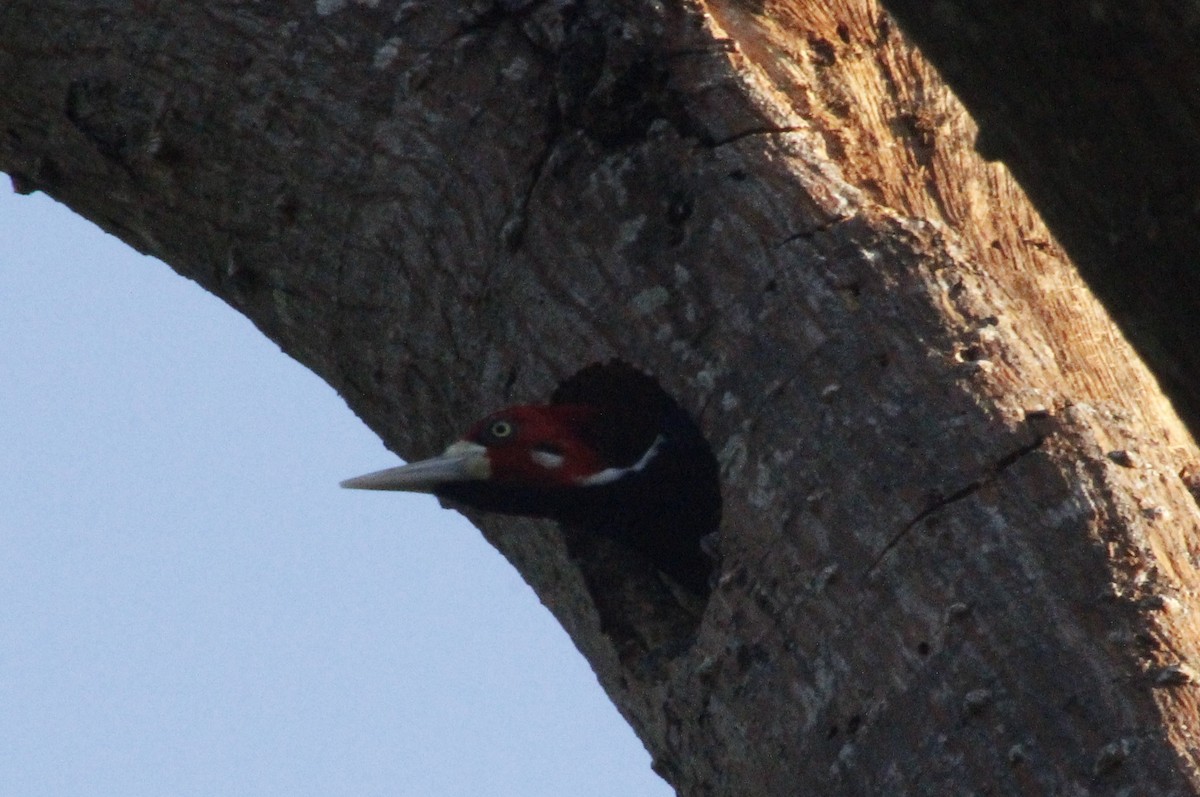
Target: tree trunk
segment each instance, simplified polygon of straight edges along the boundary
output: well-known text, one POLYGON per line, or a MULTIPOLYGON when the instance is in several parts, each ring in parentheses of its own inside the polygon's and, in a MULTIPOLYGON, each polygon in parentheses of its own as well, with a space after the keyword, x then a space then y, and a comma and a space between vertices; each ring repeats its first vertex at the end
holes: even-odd
POLYGON ((439 450, 473 418, 513 400, 539 399, 584 363, 617 355, 653 373, 699 420, 721 461, 725 508, 722 578, 697 627, 668 611, 667 598, 634 578, 629 621, 642 635, 640 647, 617 646, 597 618, 609 596, 590 594, 552 524, 488 517, 476 520, 563 624, 680 794, 1198 793, 1196 768, 1197 508, 1188 487, 1198 452, 1159 391, 1004 170, 974 155, 972 120, 879 8, 861 0, 781 6, 746 3, 539 2, 91 3, 13 1, 0 19, 0 166, 25 190, 43 190, 219 295, 332 385, 393 449, 410 458, 439 450))

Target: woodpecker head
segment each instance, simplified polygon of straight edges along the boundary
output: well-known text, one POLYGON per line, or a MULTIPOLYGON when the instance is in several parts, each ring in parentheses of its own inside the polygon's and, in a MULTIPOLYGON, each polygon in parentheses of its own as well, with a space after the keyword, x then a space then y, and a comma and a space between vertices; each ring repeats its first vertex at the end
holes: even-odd
POLYGON ((494 413, 475 423, 470 430, 436 457, 346 480, 341 485, 346 488, 426 492, 453 499, 481 510, 540 517, 558 517, 572 501, 582 501, 591 488, 610 484, 647 466, 662 445, 654 439, 635 461, 612 461, 596 445, 595 425, 604 421, 604 413, 596 407, 578 404, 516 405, 494 413))
POLYGON ((706 592, 712 561, 701 551, 701 539, 716 531, 720 519, 720 499, 716 461, 692 419, 649 377, 619 360, 585 368, 558 387, 548 405, 516 405, 486 416, 436 457, 346 480, 343 488, 426 492, 483 511, 553 519, 582 528, 586 532, 615 538, 645 553, 657 567, 696 592, 706 592))

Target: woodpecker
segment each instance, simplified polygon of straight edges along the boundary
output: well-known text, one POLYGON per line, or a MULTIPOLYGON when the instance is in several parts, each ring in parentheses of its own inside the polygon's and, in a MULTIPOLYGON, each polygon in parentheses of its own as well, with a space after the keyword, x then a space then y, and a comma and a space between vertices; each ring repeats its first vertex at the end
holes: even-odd
POLYGON ((721 513, 718 465, 708 444, 692 418, 651 377, 618 359, 589 365, 560 384, 546 405, 515 405, 483 417, 439 456, 342 481, 345 488, 433 493, 438 498, 487 512, 551 519, 584 533, 611 538, 633 549, 680 586, 702 597, 709 593, 715 564, 714 543, 721 513))

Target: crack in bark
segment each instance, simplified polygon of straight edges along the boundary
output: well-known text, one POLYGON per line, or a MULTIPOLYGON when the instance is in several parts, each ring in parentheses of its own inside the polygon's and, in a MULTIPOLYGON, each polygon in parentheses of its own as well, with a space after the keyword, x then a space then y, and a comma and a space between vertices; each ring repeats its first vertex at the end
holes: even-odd
MULTIPOLYGON (((544 144, 530 170, 528 186, 518 196, 515 204, 501 228, 500 241, 508 253, 512 254, 519 250, 523 242, 528 223, 531 202, 546 173, 559 150, 561 143, 567 133, 561 108, 553 93, 548 93, 544 98, 545 103, 544 120, 544 144)), ((535 57, 539 52, 535 42, 530 41, 535 57)), ((554 75, 551 67, 550 74, 554 75)))
POLYGON ((781 248, 792 242, 799 240, 810 240, 840 224, 844 223, 855 217, 852 215, 837 215, 822 223, 813 225, 806 229, 790 234, 774 245, 776 249, 781 248))
POLYGON ((1046 438, 1040 434, 1030 442, 998 459, 985 473, 949 495, 936 500, 920 512, 892 536, 864 571, 861 580, 866 581, 878 568, 884 558, 923 520, 953 504, 968 498, 985 486, 996 480, 1003 472, 1031 453, 1041 448, 1046 438))
POLYGON ((564 133, 561 117, 555 104, 551 99, 548 110, 548 127, 545 146, 533 165, 528 186, 517 199, 515 206, 502 226, 500 236, 502 244, 509 254, 515 253, 522 245, 528 222, 529 209, 534 195, 542 180, 552 159, 556 153, 564 133))
POLYGON ((723 139, 708 142, 707 146, 713 149, 731 144, 753 136, 783 134, 797 132, 805 132, 807 128, 799 126, 766 126, 762 127, 756 127, 730 135, 723 139))

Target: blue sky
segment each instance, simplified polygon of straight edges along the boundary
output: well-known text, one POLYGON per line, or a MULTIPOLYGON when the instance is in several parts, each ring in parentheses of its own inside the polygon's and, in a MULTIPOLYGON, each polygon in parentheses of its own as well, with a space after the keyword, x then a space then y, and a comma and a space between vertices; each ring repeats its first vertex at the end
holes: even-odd
POLYGON ((232 310, 156 260, 143 257, 43 195, 16 197, 0 176, 0 656, 0 795, 173 795, 490 795, 551 796, 669 795, 674 792, 649 769, 649 757, 598 686, 586 662, 520 578, 464 519, 426 497, 342 491, 338 480, 397 462, 327 385, 289 358, 232 310))

